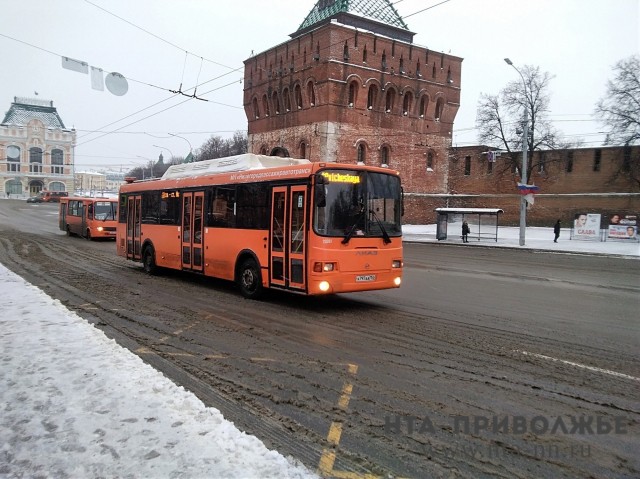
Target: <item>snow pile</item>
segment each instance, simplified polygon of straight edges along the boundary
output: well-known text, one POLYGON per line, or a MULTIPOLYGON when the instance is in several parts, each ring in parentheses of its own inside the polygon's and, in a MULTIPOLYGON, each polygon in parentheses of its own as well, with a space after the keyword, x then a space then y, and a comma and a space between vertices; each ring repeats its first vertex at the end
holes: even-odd
POLYGON ((0 288, 4 294, 0 330, 0 401, 3 405, 0 421, 0 476, 30 477, 41 476, 66 477, 125 477, 308 478, 318 477, 298 462, 267 449, 261 441, 238 430, 215 409, 207 407, 191 393, 178 386, 130 352, 122 348, 84 320, 0 265, 0 288))

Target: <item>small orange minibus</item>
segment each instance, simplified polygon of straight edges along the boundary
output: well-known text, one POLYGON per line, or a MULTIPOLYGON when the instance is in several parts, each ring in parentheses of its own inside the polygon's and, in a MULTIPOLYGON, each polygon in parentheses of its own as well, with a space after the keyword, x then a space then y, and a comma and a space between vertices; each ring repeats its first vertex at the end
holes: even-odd
POLYGON ((60 199, 59 220, 59 228, 70 236, 75 235, 83 237, 89 240, 101 238, 105 238, 116 239, 117 213, 117 199, 113 198, 79 197, 65 197, 60 199))

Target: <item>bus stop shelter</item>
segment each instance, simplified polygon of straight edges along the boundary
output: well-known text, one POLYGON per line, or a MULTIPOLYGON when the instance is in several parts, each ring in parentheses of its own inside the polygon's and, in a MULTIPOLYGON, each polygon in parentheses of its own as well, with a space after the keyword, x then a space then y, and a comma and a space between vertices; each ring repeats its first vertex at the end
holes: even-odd
POLYGON ((437 216, 437 223, 436 236, 437 240, 446 240, 449 234, 452 236, 461 236, 462 222, 467 220, 470 230, 468 238, 478 240, 487 239, 497 241, 498 237, 498 226, 499 214, 503 213, 503 209, 493 208, 436 208, 437 216))

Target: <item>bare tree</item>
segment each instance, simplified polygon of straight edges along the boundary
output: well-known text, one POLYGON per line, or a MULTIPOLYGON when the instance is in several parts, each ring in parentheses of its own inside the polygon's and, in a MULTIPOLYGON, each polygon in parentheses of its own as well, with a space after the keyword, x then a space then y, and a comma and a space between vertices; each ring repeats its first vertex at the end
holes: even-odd
POLYGON ((197 150, 196 157, 196 161, 218 158, 246 153, 248 149, 248 139, 245 132, 236 131, 231 139, 224 139, 219 136, 212 136, 197 150))
POLYGON ((616 63, 614 67, 615 79, 607 81, 607 93, 596 103, 595 114, 608 131, 605 141, 605 145, 621 145, 619 166, 612 175, 612 180, 622 177, 631 181, 640 189, 640 156, 630 146, 640 143, 640 56, 634 55, 616 63))
MULTIPOLYGON (((570 145, 560 143, 559 134, 548 118, 550 98, 549 85, 553 77, 547 72, 540 72, 540 68, 527 65, 520 69, 523 78, 510 82, 496 95, 482 94, 478 106, 476 123, 479 130, 479 139, 481 143, 506 151, 504 168, 521 171, 524 117, 524 110, 527 109, 529 121, 528 150, 530 154, 537 150, 563 148, 570 145)), ((542 157, 531 155, 527 170, 527 177, 531 178, 531 172, 540 166, 538 163, 542 157)))
POLYGON ((631 145, 640 142, 640 56, 635 55, 617 62, 613 68, 616 78, 607 82, 607 91, 604 97, 600 99, 596 105, 595 114, 600 121, 609 131, 606 138, 605 145, 631 145))

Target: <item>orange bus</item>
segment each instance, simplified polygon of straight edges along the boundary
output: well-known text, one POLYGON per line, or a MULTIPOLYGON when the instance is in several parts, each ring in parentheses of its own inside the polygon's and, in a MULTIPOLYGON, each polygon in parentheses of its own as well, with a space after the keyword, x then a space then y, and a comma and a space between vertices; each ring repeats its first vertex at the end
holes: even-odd
POLYGON ((237 282, 242 295, 248 298, 258 298, 266 287, 311 295, 351 292, 399 287, 402 279, 403 256, 401 230, 402 192, 399 174, 387 168, 333 163, 313 163, 308 160, 245 154, 231 157, 171 166, 161 179, 141 180, 130 178, 120 188, 116 247, 118 255, 140 262, 148 274, 154 274, 159 267, 188 271, 237 282))
POLYGON ((76 235, 83 237, 89 240, 100 238, 110 238, 115 239, 116 235, 118 200, 114 198, 78 197, 60 197, 59 222, 59 226, 60 230, 65 231, 69 236, 76 235))

